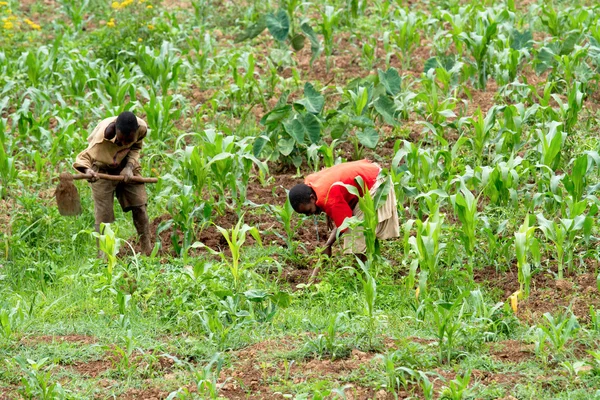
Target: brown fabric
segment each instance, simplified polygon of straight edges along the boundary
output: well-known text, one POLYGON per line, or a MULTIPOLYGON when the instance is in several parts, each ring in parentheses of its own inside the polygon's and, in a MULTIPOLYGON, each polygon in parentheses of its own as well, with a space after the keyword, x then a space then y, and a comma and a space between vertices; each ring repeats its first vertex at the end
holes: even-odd
MULTIPOLYGON (((147 193, 144 184, 118 182, 101 179, 91 184, 94 203, 95 220, 96 224, 103 223, 111 223, 115 221, 114 210, 114 197, 116 196, 123 211, 128 213, 133 207, 145 206, 147 203, 147 193)), ((99 169, 99 172, 117 175, 114 171, 99 169)), ((134 170, 134 175, 140 176, 140 169, 139 167, 134 170)))
MULTIPOLYGON (((376 231, 376 237, 381 240, 393 238, 400 236, 399 221, 397 209, 397 202, 393 186, 390 185, 390 190, 386 202, 380 206, 377 211, 378 223, 376 231)), ((366 244, 364 236, 360 227, 353 230, 348 230, 344 235, 344 253, 347 254, 353 253, 358 254, 366 252, 366 244)), ((376 182, 370 190, 370 195, 375 196, 378 188, 384 181, 380 174, 376 182)), ((357 203, 353 210, 353 215, 362 220, 364 214, 357 203)))
POLYGON ((119 146, 114 143, 115 138, 109 140, 104 137, 105 131, 110 124, 116 121, 117 116, 105 119, 99 123, 89 136, 87 149, 78 154, 73 165, 74 168, 82 172, 96 164, 103 168, 108 168, 121 170, 127 163, 131 163, 135 167, 139 166, 140 151, 142 148, 143 140, 147 133, 147 126, 146 122, 137 117, 139 128, 136 134, 136 140, 132 143, 126 146, 119 146))

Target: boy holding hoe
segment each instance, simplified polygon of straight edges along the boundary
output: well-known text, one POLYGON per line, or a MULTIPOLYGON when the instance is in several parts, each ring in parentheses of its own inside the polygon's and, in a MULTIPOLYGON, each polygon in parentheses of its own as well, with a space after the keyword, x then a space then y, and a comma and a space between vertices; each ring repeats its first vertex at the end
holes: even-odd
POLYGON ((111 223, 115 221, 114 210, 114 200, 115 194, 124 212, 131 211, 134 225, 139 236, 142 253, 148 256, 151 252, 150 229, 147 211, 147 194, 144 184, 131 181, 134 176, 139 176, 141 168, 139 163, 140 151, 148 128, 146 122, 135 116, 132 112, 124 111, 116 117, 112 117, 102 120, 92 132, 88 138, 88 147, 77 156, 73 167, 83 173, 90 176, 88 180, 91 184, 94 203, 95 223, 95 229, 99 233, 101 223, 111 223), (122 181, 99 179, 98 173, 123 176, 122 181))

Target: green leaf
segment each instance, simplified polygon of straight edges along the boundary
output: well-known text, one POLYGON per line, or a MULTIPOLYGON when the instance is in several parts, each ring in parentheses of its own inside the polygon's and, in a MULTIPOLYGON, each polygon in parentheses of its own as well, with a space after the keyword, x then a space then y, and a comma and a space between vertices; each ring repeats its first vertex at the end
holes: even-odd
POLYGON ((292 128, 294 137, 295 136, 304 138, 306 136, 310 139, 311 143, 315 144, 320 142, 321 138, 321 126, 318 119, 311 113, 307 113, 303 115, 298 115, 296 119, 292 123, 292 128))
POLYGON ((235 38, 235 42, 238 43, 255 37, 262 33, 267 27, 265 18, 263 15, 256 23, 248 27, 243 33, 239 35, 235 38))
POLYGON ((325 101, 323 96, 316 90, 312 84, 307 82, 304 87, 304 98, 298 101, 297 104, 303 105, 309 113, 318 114, 322 111, 325 101))
POLYGON ((367 128, 358 132, 356 135, 360 143, 364 146, 371 149, 375 148, 378 142, 379 138, 379 134, 375 129, 371 128, 367 128))
POLYGON ((374 102, 374 106, 377 112, 384 118, 385 122, 391 125, 395 126, 399 125, 395 117, 396 110, 394 101, 385 96, 381 96, 374 102))
POLYGON ((280 139, 277 145, 277 147, 279 151, 282 155, 287 156, 291 154, 294 148, 294 138, 289 138, 285 139, 280 139))
POLYGON ((292 105, 285 105, 274 109, 269 112, 263 116, 260 122, 263 125, 267 126, 272 129, 279 124, 279 122, 288 117, 290 112, 292 109, 292 105))
POLYGON ((304 48, 305 42, 306 37, 304 35, 300 34, 296 34, 291 40, 292 49, 293 48, 296 52, 304 48))
POLYGON ((311 50, 312 56, 310 62, 311 67, 316 59, 320 55, 321 51, 321 44, 316 34, 310 25, 306 23, 301 23, 301 29, 306 35, 308 37, 311 44, 311 50))
POLYGON ((254 141, 252 150, 255 157, 260 157, 261 154, 264 148, 269 141, 269 138, 265 136, 259 136, 254 141))
POLYGON ((288 16, 286 12, 280 9, 276 14, 270 13, 266 14, 266 26, 272 35, 275 39, 281 42, 285 41, 288 36, 290 28, 290 21, 288 16))
POLYGON ((516 29, 512 31, 510 43, 512 49, 519 50, 526 48, 530 50, 533 46, 533 37, 531 31, 527 30, 522 33, 516 29))
POLYGON ((269 295, 266 291, 258 289, 254 289, 244 292, 244 295, 248 300, 256 302, 260 302, 269 297, 269 295))
POLYGON ((387 93, 393 96, 399 93, 401 88, 401 79, 396 69, 392 67, 385 72, 384 72, 378 68, 378 74, 380 82, 384 85, 387 93))

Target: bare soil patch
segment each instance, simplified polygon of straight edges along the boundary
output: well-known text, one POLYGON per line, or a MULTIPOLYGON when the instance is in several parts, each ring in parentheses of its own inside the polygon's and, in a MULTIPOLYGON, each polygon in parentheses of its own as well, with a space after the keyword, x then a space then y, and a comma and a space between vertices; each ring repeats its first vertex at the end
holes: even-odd
MULTIPOLYGON (((597 309, 600 305, 600 299, 596 282, 596 275, 589 272, 579 274, 569 275, 565 270, 566 276, 563 280, 556 280, 554 275, 547 272, 536 273, 532 278, 530 295, 527 299, 519 301, 517 317, 525 322, 532 323, 540 320, 547 311, 553 314, 564 311, 569 306, 581 323, 590 322, 589 309, 591 304, 597 309)), ((491 267, 475 271, 475 282, 485 283, 494 288, 500 289, 503 293, 502 300, 506 301, 508 297, 519 289, 517 266, 512 266, 510 270, 505 272, 500 272, 491 267)))
POLYGON ((489 352, 494 358, 500 361, 512 363, 519 363, 525 361, 534 357, 533 350, 533 345, 523 343, 517 340, 506 340, 489 344, 489 352))
POLYGON ((73 335, 50 335, 30 336, 21 338, 20 343, 26 345, 32 345, 54 343, 72 343, 83 344, 88 345, 97 343, 97 338, 92 336, 72 334, 73 335))

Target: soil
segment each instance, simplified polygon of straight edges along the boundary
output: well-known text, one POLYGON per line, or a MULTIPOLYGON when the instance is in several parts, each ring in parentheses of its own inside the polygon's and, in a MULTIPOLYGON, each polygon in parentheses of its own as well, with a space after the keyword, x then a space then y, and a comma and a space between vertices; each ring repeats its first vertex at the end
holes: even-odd
POLYGON ((498 342, 492 343, 489 346, 489 353, 496 359, 503 362, 518 363, 525 361, 534 357, 533 350, 533 345, 527 345, 517 340, 506 340, 498 342))
POLYGON ((127 400, 159 400, 166 399, 170 393, 157 388, 148 388, 146 389, 130 389, 125 393, 118 397, 118 399, 127 400))
MULTIPOLYGON (((257 181, 250 182, 248 186, 247 199, 255 205, 243 207, 244 217, 244 223, 259 229, 263 245, 277 245, 285 247, 285 241, 275 234, 285 235, 282 224, 267 206, 273 205, 282 206, 286 198, 286 190, 298 183, 302 182, 301 178, 296 178, 289 174, 272 175, 272 181, 264 187, 257 181)), ((227 242, 223 236, 218 230, 217 226, 227 229, 230 229, 238 223, 238 214, 227 208, 224 215, 213 215, 211 224, 208 224, 196 234, 195 240, 216 251, 230 254, 227 242)), ((321 221, 318 226, 319 241, 317 241, 317 234, 313 224, 308 220, 296 228, 295 240, 299 242, 299 250, 309 254, 317 247, 324 244, 328 236, 327 225, 321 221)), ((161 232, 158 237, 162 245, 160 254, 176 255, 171 242, 172 227, 161 232)), ((156 233, 160 224, 170 219, 170 215, 164 214, 151 221, 151 234, 156 238, 156 233)), ((128 240, 138 254, 142 250, 135 236, 128 240)), ((129 246, 122 246, 120 255, 127 256, 131 252, 129 246)), ((208 253, 204 248, 190 250, 191 255, 208 253)), ((248 233, 245 245, 253 245, 256 240, 248 233)), ((292 220, 293 226, 298 226, 299 216, 295 213, 292 220)), ((181 231, 176 232, 181 238, 181 231)))
POLYGON ((79 335, 74 334, 72 335, 50 335, 30 336, 21 338, 20 343, 27 346, 35 345, 39 344, 60 343, 73 343, 89 345, 97 343, 97 339, 93 336, 79 335))
MULTIPOLYGON (((220 378, 225 382, 220 395, 230 399, 255 399, 278 398, 276 394, 271 391, 270 382, 285 384, 283 373, 285 370, 284 361, 268 362, 269 356, 274 352, 287 350, 299 344, 293 340, 287 338, 277 341, 269 341, 258 343, 235 353, 237 359, 229 369, 222 371, 220 378)), ((317 380, 326 378, 340 387, 345 385, 345 381, 339 379, 348 375, 362 366, 371 363, 375 355, 354 350, 349 358, 336 361, 316 359, 292 363, 289 369, 289 380, 296 384, 312 380, 317 380)), ((388 399, 394 399, 393 395, 385 391, 376 391, 372 388, 366 388, 353 384, 346 391, 347 399, 363 399, 367 398, 388 399)))
MULTIPOLYGON (((529 298, 519 301, 518 306, 517 317, 525 322, 532 323, 539 322, 547 311, 553 314, 561 312, 570 307, 580 323, 586 323, 590 321, 589 309, 592 304, 597 310, 600 306, 600 299, 595 274, 588 272, 577 275, 568 275, 562 280, 555 279, 554 275, 547 272, 543 272, 533 275, 529 298)), ((502 291, 504 297, 498 300, 505 301, 511 295, 519 289, 517 266, 513 266, 508 272, 498 272, 495 268, 491 267, 475 271, 474 278, 476 282, 485 283, 502 291)))

